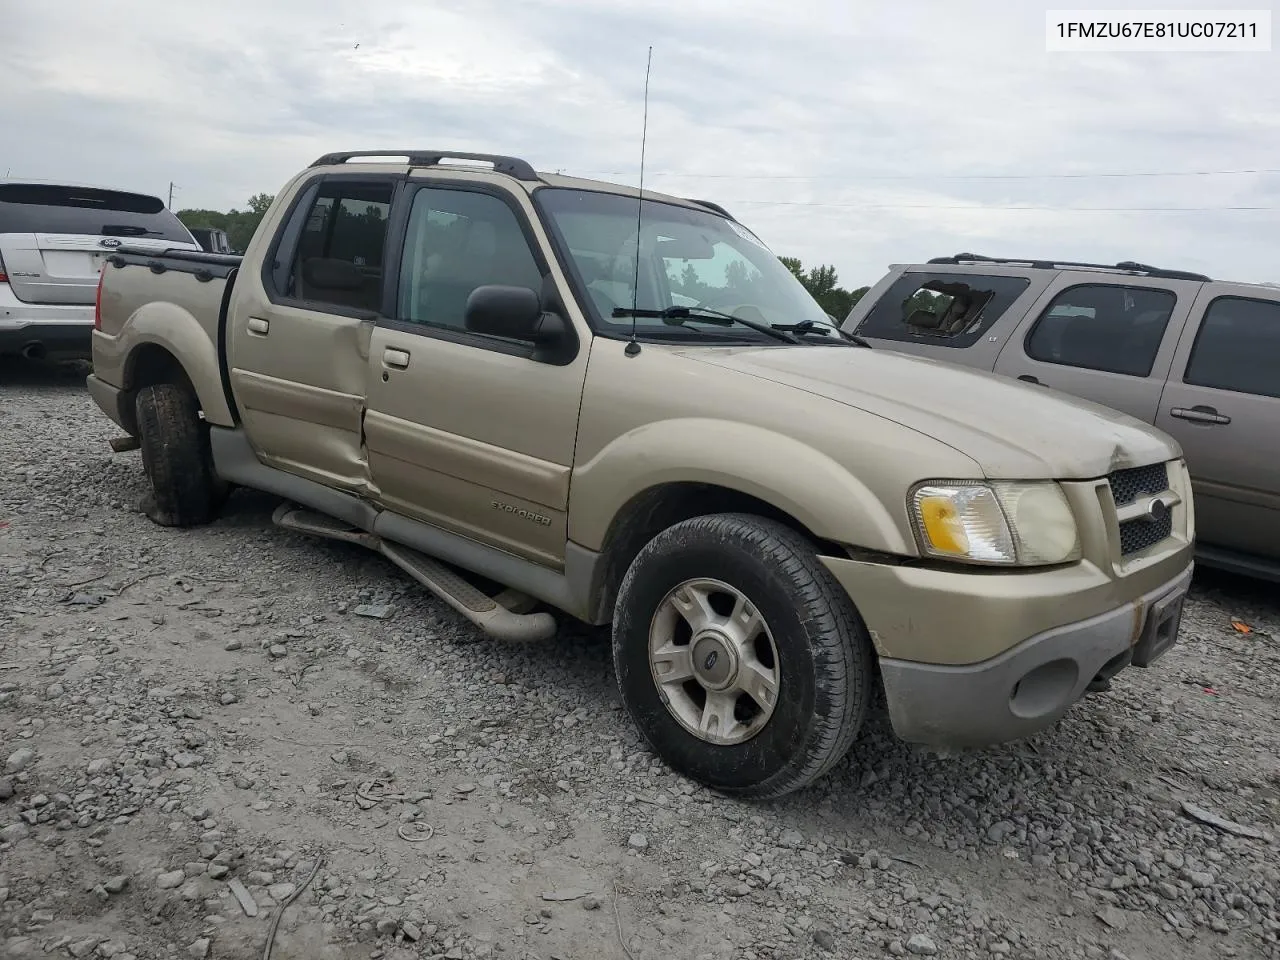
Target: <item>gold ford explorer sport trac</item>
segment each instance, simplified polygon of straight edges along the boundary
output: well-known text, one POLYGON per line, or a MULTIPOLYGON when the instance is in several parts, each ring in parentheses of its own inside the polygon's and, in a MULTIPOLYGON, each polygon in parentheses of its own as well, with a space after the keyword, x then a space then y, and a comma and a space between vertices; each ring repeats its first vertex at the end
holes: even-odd
POLYGON ((327 154, 279 192, 244 256, 120 249, 101 274, 89 391, 125 433, 115 448, 138 447, 153 490, 144 509, 155 523, 183 526, 211 521, 234 485, 279 494, 278 525, 380 551, 494 639, 550 641, 557 612, 611 629, 621 697, 649 744, 673 767, 718 791, 761 796, 784 794, 817 779, 847 752, 880 684, 897 734, 910 741, 959 746, 998 743, 1041 730, 1128 665, 1148 666, 1174 642, 1192 567, 1193 506, 1181 450, 1169 436, 1122 413, 982 373, 873 348, 839 331, 761 240, 717 205, 535 171, 519 158, 417 151, 327 154))

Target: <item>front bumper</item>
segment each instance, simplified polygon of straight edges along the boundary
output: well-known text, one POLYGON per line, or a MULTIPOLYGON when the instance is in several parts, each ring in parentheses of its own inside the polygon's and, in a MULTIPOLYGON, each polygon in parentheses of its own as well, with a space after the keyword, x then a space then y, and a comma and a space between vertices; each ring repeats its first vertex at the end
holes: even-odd
POLYGON ((1020 739, 1055 723, 1083 696, 1094 679, 1105 681, 1128 665, 1147 666, 1176 643, 1183 601, 1190 585, 1193 567, 1189 565, 1176 577, 1128 603, 1107 612, 1041 632, 1005 652, 978 664, 938 665, 881 657, 880 665, 893 728, 902 740, 943 746, 976 747, 1020 739))

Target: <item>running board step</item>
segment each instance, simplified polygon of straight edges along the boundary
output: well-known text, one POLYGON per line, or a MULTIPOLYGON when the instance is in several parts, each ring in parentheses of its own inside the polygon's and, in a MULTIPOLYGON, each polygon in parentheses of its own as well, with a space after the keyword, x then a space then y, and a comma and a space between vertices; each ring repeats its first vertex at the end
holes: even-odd
POLYGON ((374 535, 350 526, 341 520, 286 503, 279 506, 274 512, 272 518, 273 523, 284 528, 305 534, 339 540, 363 546, 375 550, 379 550, 380 538, 374 535))
POLYGON ((505 641, 528 642, 550 639, 555 634, 556 624, 551 614, 545 612, 529 613, 536 601, 521 592, 510 589, 504 591, 495 598, 489 596, 442 563, 419 552, 350 526, 340 520, 286 503, 275 509, 272 519, 275 524, 289 530, 361 545, 381 553, 489 636, 505 641))

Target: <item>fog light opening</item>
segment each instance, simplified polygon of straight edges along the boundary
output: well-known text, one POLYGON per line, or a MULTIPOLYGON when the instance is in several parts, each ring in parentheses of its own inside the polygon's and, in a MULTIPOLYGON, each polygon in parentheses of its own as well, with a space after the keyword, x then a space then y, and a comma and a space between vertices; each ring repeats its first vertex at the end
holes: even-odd
POLYGON ((1071 659, 1058 659, 1038 666, 1022 677, 1013 687, 1010 697, 1010 710, 1017 717, 1030 719, 1046 716, 1063 709, 1070 704, 1079 676, 1079 665, 1071 659))

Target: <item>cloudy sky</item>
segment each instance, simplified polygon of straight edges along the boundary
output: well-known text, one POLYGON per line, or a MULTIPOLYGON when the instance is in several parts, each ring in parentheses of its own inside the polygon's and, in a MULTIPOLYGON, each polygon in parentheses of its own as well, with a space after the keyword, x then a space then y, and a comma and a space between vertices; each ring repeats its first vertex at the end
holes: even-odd
MULTIPOLYGON (((834 264, 845 287, 874 282, 889 264, 962 251, 1112 262, 1133 259, 1246 280, 1280 280, 1280 53, 1046 54, 1044 8, 1033 0, 354 0, 111 0, 0 0, 0 174, 125 186, 164 195, 175 180, 175 207, 230 208, 258 191, 273 192, 298 169, 329 149, 418 146, 515 153, 542 169, 637 182, 646 51, 653 45, 646 186, 723 203, 780 254, 834 264)), ((1199 0, 1198 9, 1250 6, 1199 0)))

